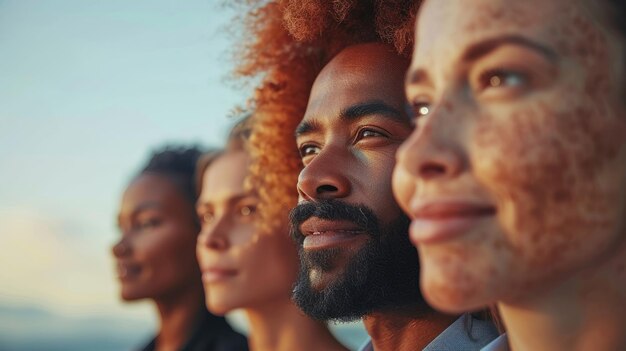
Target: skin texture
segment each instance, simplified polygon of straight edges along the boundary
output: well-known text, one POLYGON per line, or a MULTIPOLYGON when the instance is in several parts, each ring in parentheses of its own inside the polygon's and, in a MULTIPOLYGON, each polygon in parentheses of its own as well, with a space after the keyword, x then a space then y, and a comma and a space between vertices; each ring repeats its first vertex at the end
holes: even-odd
POLYGON ((198 227, 195 222, 193 208, 176 187, 167 177, 155 174, 143 174, 136 178, 128 187, 123 196, 118 221, 122 237, 112 250, 118 264, 118 274, 120 278, 122 299, 130 301, 143 298, 166 299, 173 297, 189 288, 201 288, 199 268, 193 256, 198 227))
MULTIPOLYGON (((411 127, 403 113, 402 76, 405 62, 383 45, 367 44, 352 47, 346 50, 322 71, 314 83, 306 112, 300 126, 313 126, 310 131, 299 133, 296 140, 304 166, 298 178, 298 190, 301 201, 314 201, 320 199, 340 199, 352 204, 363 204, 371 208, 382 223, 391 223, 403 214, 391 193, 391 171, 393 167, 395 150, 410 133, 411 127), (374 113, 351 120, 339 118, 340 112, 349 107, 372 102, 381 102, 397 112, 396 118, 386 118, 382 113, 374 113), (380 65, 383 56, 393 60, 388 69, 384 71, 380 65), (363 52, 369 48, 377 48, 372 57, 364 57, 363 52), (375 61, 377 65, 376 73, 371 67, 375 61)), ((359 242, 356 246, 347 247, 335 256, 335 270, 329 274, 311 274, 318 289, 322 289, 339 275, 351 256, 363 243, 359 242)))
POLYGON ((245 152, 231 152, 217 158, 204 174, 202 191, 199 197, 197 211, 202 223, 202 231, 198 238, 197 255, 202 269, 217 268, 234 271, 233 277, 214 283, 205 283, 205 288, 210 292, 207 296, 207 305, 213 313, 223 314, 235 308, 247 307, 261 304, 265 301, 278 299, 289 300, 291 288, 297 272, 298 263, 296 252, 286 233, 273 233, 269 235, 258 235, 254 220, 258 198, 244 189, 244 181, 247 173, 248 157, 245 152))
MULTIPOLYGON (((324 200, 339 200, 352 205, 362 204, 370 208, 382 223, 390 223, 403 215, 391 193, 391 172, 395 161, 394 155, 401 142, 410 134, 411 128, 404 112, 404 101, 402 82, 407 63, 395 54, 389 47, 379 44, 364 44, 350 47, 344 50, 324 68, 314 83, 306 112, 302 121, 296 132, 296 140, 304 166, 298 178, 299 202, 303 203, 324 200), (386 106, 389 112, 375 112, 360 114, 353 118, 341 118, 342 112, 353 106, 372 103, 386 106)), ((451 322, 450 317, 442 318, 438 315, 429 316, 426 307, 422 306, 401 309, 378 311, 367 316, 364 321, 376 350, 398 350, 423 348, 451 322)), ((342 277, 346 265, 369 238, 361 234, 356 239, 333 247, 333 258, 324 269, 312 269, 308 276, 313 288, 321 290, 342 277)))
POLYGON ((297 251, 287 234, 286 225, 271 233, 259 232, 257 212, 258 197, 243 186, 250 162, 248 154, 244 151, 235 150, 226 152, 213 161, 204 172, 203 183, 196 210, 202 222, 202 230, 198 237, 196 253, 203 273, 203 280, 206 293, 206 304, 210 311, 217 314, 223 314, 237 308, 243 308, 249 317, 251 333, 249 337, 250 349, 259 351, 268 350, 347 350, 332 335, 324 324, 312 320, 303 315, 290 300, 292 286, 298 270, 297 251), (215 268, 229 272, 221 279, 213 280, 210 276, 215 268))
POLYGON ((202 287, 198 265, 193 254, 194 252, 198 228, 192 203, 180 190, 170 177, 154 173, 143 173, 133 180, 124 193, 118 218, 118 225, 122 235, 118 243, 113 246, 112 251, 117 263, 117 270, 120 281, 122 300, 131 301, 146 298, 153 300, 159 313, 159 326, 156 346, 158 350, 169 350, 181 348, 188 338, 190 333, 203 306, 204 294, 202 287))
POLYGON ((378 0, 374 1, 350 0, 275 0, 264 2, 262 7, 257 1, 245 2, 240 22, 246 26, 239 39, 233 42, 234 77, 246 85, 253 84, 256 88, 249 102, 255 109, 253 126, 248 148, 252 158, 249 180, 253 187, 258 190, 259 202, 258 212, 263 226, 269 227, 297 204, 298 194, 294 186, 302 166, 292 134, 304 115, 313 81, 325 65, 340 51, 347 46, 370 41, 380 41, 394 46, 398 53, 408 56, 412 48, 414 22, 419 2, 407 0, 378 0))
MULTIPOLYGON (((415 51, 406 82, 407 96, 415 111, 416 130, 398 152, 398 162, 394 175, 394 191, 397 199, 408 214, 415 218, 421 204, 439 200, 468 202, 493 206, 495 214, 481 218, 448 239, 430 242, 422 240, 417 230, 412 235, 413 242, 418 246, 422 268, 421 285, 425 296, 433 306, 446 311, 472 310, 499 301, 515 349, 576 349, 593 338, 578 330, 608 307, 598 303, 617 304, 625 295, 624 274, 626 227, 626 111, 622 101, 624 84, 623 41, 602 22, 603 18, 581 1, 529 1, 479 0, 468 7, 458 0, 441 2, 426 1, 418 19, 415 51), (552 331, 559 330, 565 345, 547 346, 540 331, 535 334, 539 344, 530 347, 517 339, 516 318, 521 310, 526 310, 525 328, 533 324, 529 315, 546 316, 547 310, 570 321, 543 319, 548 339, 556 339, 552 331), (604 291, 608 296, 599 298, 598 291, 604 291)), ((608 324, 623 329, 624 323, 601 313, 597 326, 608 324)))

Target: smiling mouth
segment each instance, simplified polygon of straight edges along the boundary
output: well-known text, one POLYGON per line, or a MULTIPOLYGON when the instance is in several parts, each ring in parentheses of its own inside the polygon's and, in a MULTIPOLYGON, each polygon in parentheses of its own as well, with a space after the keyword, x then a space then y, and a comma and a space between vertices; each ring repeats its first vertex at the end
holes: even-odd
POLYGON ((484 204, 469 202, 430 202, 415 207, 411 214, 412 220, 409 232, 411 241, 416 245, 425 244, 431 244, 453 239, 459 237, 468 232, 483 221, 496 215, 497 211, 494 206, 484 204))
POLYGON ((119 280, 123 282, 126 281, 130 281, 135 279, 139 277, 142 271, 141 265, 136 264, 122 263, 117 263, 117 276, 119 280))
POLYGON ((234 277, 238 274, 238 271, 234 269, 218 268, 207 268, 202 270, 202 280, 205 284, 209 284, 223 282, 228 280, 234 277))
POLYGON ((300 224, 300 230, 304 237, 302 245, 303 249, 308 250, 312 250, 329 248, 334 246, 349 245, 361 240, 368 234, 361 228, 350 221, 340 221, 321 219, 317 217, 312 217, 300 224))

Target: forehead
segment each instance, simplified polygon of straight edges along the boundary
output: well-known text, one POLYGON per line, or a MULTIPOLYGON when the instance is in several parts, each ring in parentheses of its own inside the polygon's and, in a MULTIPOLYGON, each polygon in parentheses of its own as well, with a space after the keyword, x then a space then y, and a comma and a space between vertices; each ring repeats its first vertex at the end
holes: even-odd
POLYGON ((338 116, 343 109, 361 103, 373 101, 381 101, 393 107, 400 107, 404 104, 403 78, 406 67, 400 58, 394 58, 390 56, 386 66, 384 60, 378 59, 351 60, 349 56, 329 63, 319 75, 313 84, 306 112, 303 120, 325 118, 338 116))
POLYGON ((228 152, 220 156, 212 162, 206 170, 203 176, 202 192, 199 197, 200 202, 213 202, 226 200, 234 196, 239 196, 245 192, 244 183, 247 172, 249 161, 248 155, 241 150, 236 152, 228 152))
POLYGON ((437 65, 438 60, 432 58, 432 52, 436 51, 439 57, 457 58, 460 50, 478 41, 505 35, 516 35, 543 42, 558 49, 566 47, 566 41, 574 41, 585 36, 594 29, 590 20, 591 15, 585 6, 579 0, 553 0, 549 1, 537 0, 474 0, 470 2, 462 0, 452 0, 440 1, 430 0, 425 2, 419 14, 413 63, 420 62, 428 66, 437 65))
POLYGON ((125 213, 129 213, 133 211, 139 206, 148 202, 160 205, 165 208, 171 201, 180 201, 183 195, 179 195, 178 190, 170 179, 163 175, 146 173, 140 175, 131 182, 125 191, 122 200, 122 207, 120 212, 125 213))

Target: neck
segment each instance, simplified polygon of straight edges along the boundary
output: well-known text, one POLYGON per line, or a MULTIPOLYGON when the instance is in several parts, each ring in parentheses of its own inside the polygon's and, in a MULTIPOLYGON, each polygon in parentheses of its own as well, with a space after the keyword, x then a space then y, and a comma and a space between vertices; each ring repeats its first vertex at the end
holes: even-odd
POLYGON ((188 339, 190 338, 199 317, 199 313, 205 306, 203 290, 194 288, 187 291, 174 297, 166 298, 155 300, 159 316, 159 321, 160 325, 156 345, 156 350, 173 350, 182 348, 188 339))
POLYGON ((373 313, 367 316, 363 320, 364 324, 371 338, 374 349, 378 351, 393 350, 403 351, 423 349, 435 338, 459 317, 442 314, 431 310, 424 311, 424 306, 414 306, 405 308, 388 311, 382 311, 373 313))
POLYGON ((324 323, 314 321, 303 314, 287 297, 283 301, 265 302, 260 306, 246 309, 250 325, 249 345, 251 351, 277 351, 298 350, 309 351, 318 350, 347 351, 347 349, 336 340, 324 323))
POLYGON ((509 342, 513 351, 538 350, 626 350, 626 335, 623 331, 626 327, 626 308, 624 302, 626 298, 626 250, 622 247, 619 253, 592 269, 582 271, 565 281, 561 281, 556 285, 552 285, 542 291, 529 294, 529 298, 508 302, 500 302, 499 307, 508 331, 509 342))

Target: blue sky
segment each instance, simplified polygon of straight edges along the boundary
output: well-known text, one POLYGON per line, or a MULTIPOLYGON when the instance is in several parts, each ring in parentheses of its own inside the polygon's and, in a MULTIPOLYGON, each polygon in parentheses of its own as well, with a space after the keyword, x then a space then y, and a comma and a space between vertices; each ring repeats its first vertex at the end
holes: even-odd
MULTIPOLYGON (((151 306, 146 303, 127 305, 120 304, 109 249, 118 236, 115 221, 120 195, 132 175, 146 159, 152 149, 166 142, 200 143, 209 146, 220 146, 233 122, 226 117, 234 106, 244 102, 248 94, 234 89, 225 79, 232 67, 228 52, 232 41, 223 28, 237 29, 232 10, 219 5, 220 0, 0 0, 0 166, 0 337, 0 349, 23 350, 44 347, 50 350, 79 350, 99 345, 101 350, 126 348, 139 345, 153 331, 155 320, 151 306), (33 328, 42 332, 33 335, 33 328)), ((365 335, 363 329, 353 325, 344 327, 340 333, 356 346, 365 335)))
POLYGON ((37 307, 67 317, 106 315, 152 320, 152 310, 145 304, 130 308, 119 303, 108 249, 117 237, 115 218, 120 194, 130 177, 145 160, 151 149, 169 141, 218 146, 232 123, 227 117, 230 108, 245 100, 247 93, 234 90, 225 80, 231 67, 227 50, 232 41, 222 30, 231 20, 232 12, 215 1, 203 0, 170 1, 160 0, 38 0, 0 0, 0 198, 0 305, 37 307))

